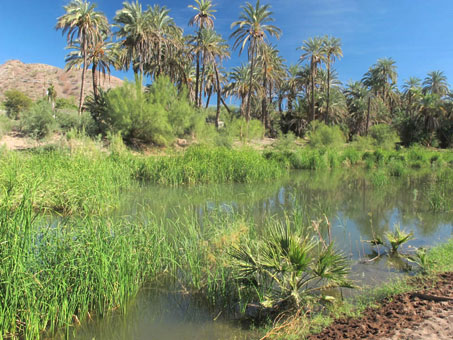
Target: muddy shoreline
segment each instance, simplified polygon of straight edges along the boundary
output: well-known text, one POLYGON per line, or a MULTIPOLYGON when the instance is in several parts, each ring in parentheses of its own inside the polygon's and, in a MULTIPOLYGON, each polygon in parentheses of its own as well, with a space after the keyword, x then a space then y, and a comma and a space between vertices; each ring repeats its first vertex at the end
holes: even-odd
POLYGON ((379 303, 380 308, 367 308, 363 313, 361 318, 345 318, 337 320, 327 328, 320 333, 309 337, 310 340, 331 339, 445 339, 453 339, 453 273, 445 273, 440 275, 435 279, 429 279, 420 283, 420 289, 409 293, 401 294, 385 299, 379 303))

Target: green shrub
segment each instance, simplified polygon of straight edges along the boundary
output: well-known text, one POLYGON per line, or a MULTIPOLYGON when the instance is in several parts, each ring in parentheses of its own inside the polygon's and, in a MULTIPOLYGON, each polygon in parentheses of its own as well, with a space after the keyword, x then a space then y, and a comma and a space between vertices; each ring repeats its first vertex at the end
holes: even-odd
POLYGON ((291 149, 294 145, 294 144, 296 137, 293 132, 292 133, 291 131, 286 134, 279 134, 279 135, 276 141, 272 144, 275 149, 282 150, 287 150, 291 149))
POLYGON ((2 114, 0 114, 0 138, 1 138, 5 135, 11 131, 14 125, 14 122, 4 115, 2 114))
POLYGON ((30 136, 37 139, 41 139, 48 136, 51 133, 55 131, 56 127, 56 123, 53 112, 51 104, 46 101, 42 101, 35 104, 27 111, 23 113, 21 120, 21 131, 30 136))
POLYGON ((73 97, 69 98, 57 98, 55 102, 55 109, 62 109, 77 110, 78 108, 76 101, 73 97))
POLYGON ((345 138, 339 126, 328 126, 323 123, 316 122, 316 123, 312 125, 312 130, 307 133, 310 141, 310 145, 314 147, 332 147, 339 146, 345 143, 345 138))
POLYGON ((371 127, 369 131, 371 137, 373 138, 375 146, 386 149, 394 149, 396 144, 400 141, 396 131, 393 130, 391 126, 384 124, 378 124, 371 127))
POLYGON ((102 113, 106 115, 104 120, 111 131, 117 133, 121 133, 126 142, 133 143, 152 143, 158 145, 168 145, 175 141, 175 137, 182 137, 193 130, 192 117, 197 114, 196 110, 190 104, 185 91, 179 92, 175 86, 165 77, 160 77, 144 92, 139 81, 134 84, 126 82, 122 86, 109 91, 106 96, 106 111, 102 113))
POLYGON ((361 158, 359 151, 358 152, 355 148, 349 147, 344 150, 342 157, 342 161, 347 161, 352 165, 354 165, 358 163, 361 158))
POLYGON ((16 90, 9 90, 4 93, 5 99, 3 103, 6 110, 6 113, 9 118, 15 119, 19 119, 21 113, 29 109, 33 103, 31 99, 25 94, 20 91, 16 90))
POLYGON ((67 132, 74 129, 78 131, 85 131, 87 135, 92 136, 96 134, 96 128, 95 123, 92 117, 89 112, 84 112, 80 116, 76 110, 63 109, 61 110, 57 110, 56 114, 56 120, 60 128, 63 132, 67 132))

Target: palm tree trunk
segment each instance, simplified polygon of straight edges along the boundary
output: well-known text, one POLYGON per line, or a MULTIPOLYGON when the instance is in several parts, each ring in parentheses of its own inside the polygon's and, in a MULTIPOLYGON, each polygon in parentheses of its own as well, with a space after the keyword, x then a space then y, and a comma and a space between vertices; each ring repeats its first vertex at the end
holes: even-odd
POLYGON ((251 96, 252 92, 253 76, 255 60, 255 48, 256 42, 254 38, 252 41, 251 61, 250 74, 249 88, 247 101, 246 118, 247 123, 249 122, 250 118, 250 112, 251 96))
POLYGON ((202 70, 200 80, 199 100, 199 107, 202 107, 202 102, 203 88, 205 73, 205 66, 206 62, 205 53, 203 53, 202 68, 202 70))
POLYGON ((83 47, 83 66, 82 71, 81 88, 79 102, 79 108, 78 112, 80 116, 81 114, 84 101, 84 88, 85 78, 85 74, 87 67, 87 60, 86 41, 84 38, 83 47))
MULTIPOLYGON (((270 82, 269 87, 269 101, 268 103, 270 108, 272 108, 272 96, 273 84, 274 83, 270 82)), ((269 110, 266 110, 266 118, 265 127, 266 129, 270 129, 270 123, 269 110)))
POLYGON ((312 60, 311 67, 311 109, 310 122, 314 120, 315 118, 315 95, 315 66, 312 60))
POLYGON ((213 90, 212 86, 209 88, 207 100, 205 108, 207 109, 209 107, 210 99, 212 95, 213 90))
POLYGON ((365 135, 368 136, 368 132, 370 120, 370 116, 371 102, 371 97, 368 97, 367 111, 366 128, 365 135))
POLYGON ((220 98, 222 104, 230 115, 231 113, 231 111, 227 104, 225 102, 223 98, 222 97, 221 95, 220 98))
POLYGON ((241 101, 240 110, 241 114, 245 119, 246 117, 246 95, 242 95, 241 97, 241 101))
MULTIPOLYGON (((217 103, 216 118, 215 122, 216 128, 219 128, 220 107, 221 99, 221 92, 219 76, 217 67, 218 66, 214 65, 214 69, 216 77, 217 97, 217 103)), ((211 88, 212 90, 212 87, 211 88)))
POLYGON ((267 68, 266 61, 263 66, 264 66, 263 83, 263 92, 264 90, 262 101, 262 121, 266 129, 266 125, 267 107, 267 83, 267 68))
POLYGON ((196 59, 196 77, 195 94, 195 105, 198 106, 198 95, 199 87, 200 69, 200 56, 199 52, 197 52, 196 59))
POLYGON ((326 110, 325 123, 328 124, 328 120, 330 116, 329 107, 330 109, 330 80, 331 76, 330 63, 330 56, 328 57, 327 68, 327 106, 326 110))
POLYGON ((97 100, 98 96, 98 91, 97 87, 98 83, 96 70, 97 66, 97 64, 95 63, 93 63, 92 68, 92 73, 93 91, 94 99, 97 100))
POLYGON ((158 47, 157 64, 157 77, 159 77, 161 73, 161 42, 159 38, 158 47))

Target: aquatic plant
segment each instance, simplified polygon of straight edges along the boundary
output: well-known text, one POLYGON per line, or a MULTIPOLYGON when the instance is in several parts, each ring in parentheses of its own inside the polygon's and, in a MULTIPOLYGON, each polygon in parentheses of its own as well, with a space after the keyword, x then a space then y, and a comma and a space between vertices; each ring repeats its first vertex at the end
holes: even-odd
POLYGON ((409 232, 409 233, 403 230, 401 230, 399 225, 397 224, 395 227, 393 232, 387 232, 386 231, 385 236, 390 245, 390 248, 393 253, 396 253, 401 245, 407 242, 413 238, 413 232, 409 232))
POLYGON ((236 261, 235 265, 238 270, 236 278, 251 288, 261 291, 261 303, 267 307, 275 307, 288 308, 293 307, 300 308, 303 302, 328 288, 339 287, 352 287, 351 282, 346 278, 350 270, 349 264, 344 255, 335 249, 333 244, 318 240, 305 229, 299 233, 292 232, 288 225, 276 224, 270 230, 268 235, 256 244, 250 245, 244 244, 232 250, 231 255, 236 261))

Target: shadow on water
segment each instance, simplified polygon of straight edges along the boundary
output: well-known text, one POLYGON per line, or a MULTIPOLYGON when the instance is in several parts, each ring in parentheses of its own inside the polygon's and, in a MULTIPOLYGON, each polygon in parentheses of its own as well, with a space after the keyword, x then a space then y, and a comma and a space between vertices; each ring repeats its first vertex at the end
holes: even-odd
MULTIPOLYGON (((398 224, 401 228, 414 233, 415 238, 405 246, 413 247, 430 246, 448 239, 453 235, 452 212, 438 213, 430 211, 426 195, 427 184, 423 180, 411 181, 400 178, 391 178, 388 183, 377 188, 370 184, 365 175, 356 170, 320 173, 304 172, 295 172, 283 179, 268 183, 208 185, 175 188, 153 185, 138 187, 124 194, 122 208, 116 213, 139 219, 143 211, 152 212, 155 217, 164 222, 174 220, 184 214, 195 214, 200 224, 211 210, 221 214, 237 214, 252 222, 259 229, 264 227, 270 218, 284 220, 285 216, 297 210, 302 211, 305 223, 309 225, 312 220, 318 220, 325 215, 332 225, 332 233, 336 246, 352 259, 352 278, 362 286, 374 286, 402 273, 405 269, 397 259, 383 258, 371 262, 363 261, 374 251, 364 240, 372 239, 374 235, 382 235, 398 224)), ((201 339, 245 339, 258 337, 251 331, 242 329, 222 316, 213 321, 216 315, 190 297, 169 292, 142 291, 127 309, 127 313, 119 313, 95 322, 90 322, 79 330, 75 339, 138 339, 201 339)))

